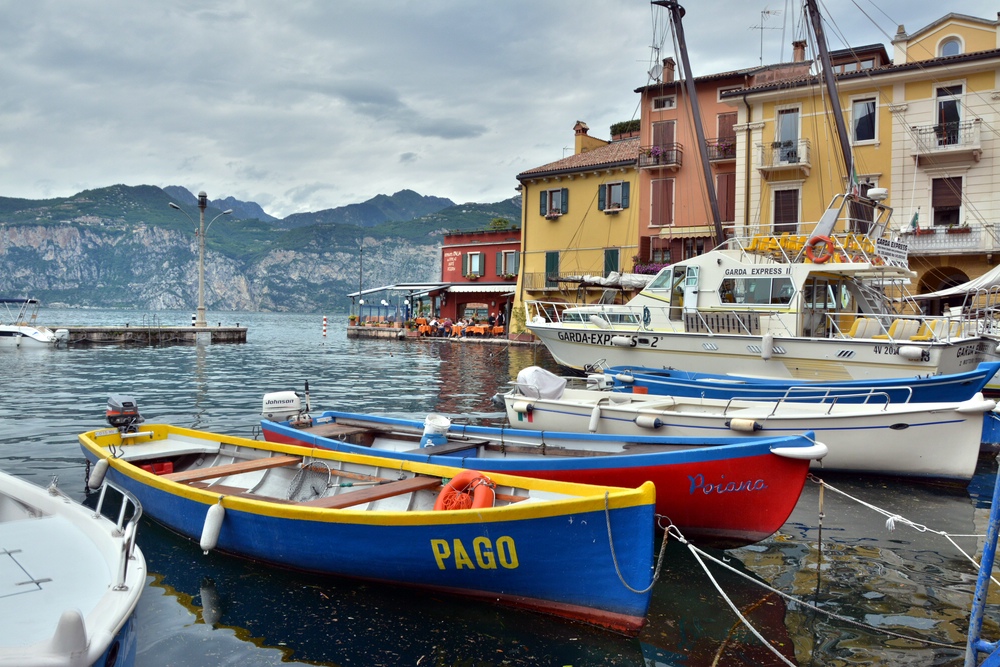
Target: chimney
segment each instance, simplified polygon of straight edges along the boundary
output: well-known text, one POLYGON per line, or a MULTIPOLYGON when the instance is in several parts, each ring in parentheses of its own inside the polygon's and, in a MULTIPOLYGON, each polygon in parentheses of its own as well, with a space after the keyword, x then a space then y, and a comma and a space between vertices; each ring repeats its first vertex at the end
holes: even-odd
POLYGON ((579 136, 582 135, 587 135, 589 131, 589 126, 585 122, 581 121, 577 121, 573 128, 575 135, 579 136))
POLYGON ((672 57, 667 57, 663 62, 662 83, 671 83, 674 81, 676 64, 672 57))
POLYGON ((799 63, 805 61, 805 55, 806 41, 802 40, 798 40, 792 42, 793 52, 793 62, 799 63))

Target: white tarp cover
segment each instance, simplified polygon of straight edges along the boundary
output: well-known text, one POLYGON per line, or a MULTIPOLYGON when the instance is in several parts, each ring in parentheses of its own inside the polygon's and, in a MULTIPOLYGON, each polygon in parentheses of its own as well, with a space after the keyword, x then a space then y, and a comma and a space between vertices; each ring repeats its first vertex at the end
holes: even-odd
POLYGON ((567 383, 566 379, 558 376, 540 367, 530 366, 521 370, 517 375, 516 384, 520 392, 524 395, 531 398, 556 399, 561 397, 567 383))
POLYGON ((985 290, 993 287, 1000 286, 1000 264, 998 266, 986 273, 976 278, 965 283, 931 293, 915 295, 914 299, 930 299, 961 295, 963 296, 971 292, 975 292, 981 289, 985 290))
POLYGON ((590 285, 597 285, 611 287, 634 288, 643 288, 656 277, 652 275, 628 273, 622 274, 612 271, 607 276, 585 275, 577 277, 582 283, 590 285))

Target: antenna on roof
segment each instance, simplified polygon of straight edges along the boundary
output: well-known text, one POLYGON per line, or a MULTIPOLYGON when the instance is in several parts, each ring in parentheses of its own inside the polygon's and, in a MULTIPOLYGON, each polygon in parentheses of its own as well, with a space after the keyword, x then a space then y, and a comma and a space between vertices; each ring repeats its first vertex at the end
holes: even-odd
POLYGON ((752 26, 748 29, 759 29, 761 33, 760 42, 760 64, 763 65, 763 32, 765 29, 778 30, 782 28, 776 27, 769 27, 764 25, 764 23, 769 16, 781 15, 781 10, 770 10, 765 8, 765 9, 761 11, 761 20, 760 25, 752 26))
POLYGON ((648 72, 649 78, 655 82, 659 83, 663 70, 662 64, 656 63, 648 72))

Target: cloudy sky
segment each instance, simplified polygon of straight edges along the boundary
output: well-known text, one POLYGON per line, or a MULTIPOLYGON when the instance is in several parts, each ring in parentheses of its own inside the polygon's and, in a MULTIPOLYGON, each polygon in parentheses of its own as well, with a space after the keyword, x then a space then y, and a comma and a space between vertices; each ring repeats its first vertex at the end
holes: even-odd
MULTIPOLYGON (((181 185, 214 198, 230 196, 259 203, 274 216, 331 208, 406 189, 463 202, 496 202, 513 196, 518 172, 559 159, 573 149, 573 123, 585 120, 594 136, 608 138, 610 124, 638 117, 636 88, 646 84, 651 63, 676 54, 665 11, 644 0, 169 0, 0 0, 0 196, 42 199, 115 184, 181 185)), ((684 0, 683 26, 695 76, 760 64, 790 59, 790 42, 804 34, 800 8, 787 0, 684 0)), ((985 0, 878 0, 828 0, 823 6, 831 49, 889 41, 900 23, 913 32, 951 11, 995 20, 998 6, 985 0)))

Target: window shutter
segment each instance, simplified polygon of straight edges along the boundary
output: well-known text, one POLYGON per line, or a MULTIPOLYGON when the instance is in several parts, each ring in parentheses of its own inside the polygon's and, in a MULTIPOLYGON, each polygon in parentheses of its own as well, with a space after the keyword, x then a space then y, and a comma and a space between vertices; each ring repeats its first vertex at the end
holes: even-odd
POLYGON ((622 183, 622 199, 621 206, 623 209, 629 207, 630 182, 626 181, 622 183))
POLYGON ((961 206, 962 200, 962 177, 952 177, 950 178, 941 178, 932 180, 932 207, 937 208, 957 208, 961 206))
POLYGON ((547 205, 548 193, 544 190, 540 192, 540 213, 543 217, 548 214, 547 205))
POLYGON ((495 267, 496 275, 499 276, 503 275, 503 253, 498 251, 495 256, 495 267))
POLYGON ((469 274, 469 256, 467 253, 463 253, 462 258, 462 275, 464 276, 469 274))
POLYGON ((516 274, 519 273, 519 266, 520 254, 516 252, 513 256, 513 270, 512 272, 516 274))
POLYGON ((639 242, 638 263, 645 263, 651 259, 651 237, 647 236, 641 236, 639 242))
POLYGON ((562 188, 561 193, 561 213, 564 214, 568 213, 568 188, 562 188))
POLYGON ((602 211, 605 210, 606 206, 605 202, 606 200, 606 189, 604 185, 600 185, 598 195, 598 209, 602 211))

